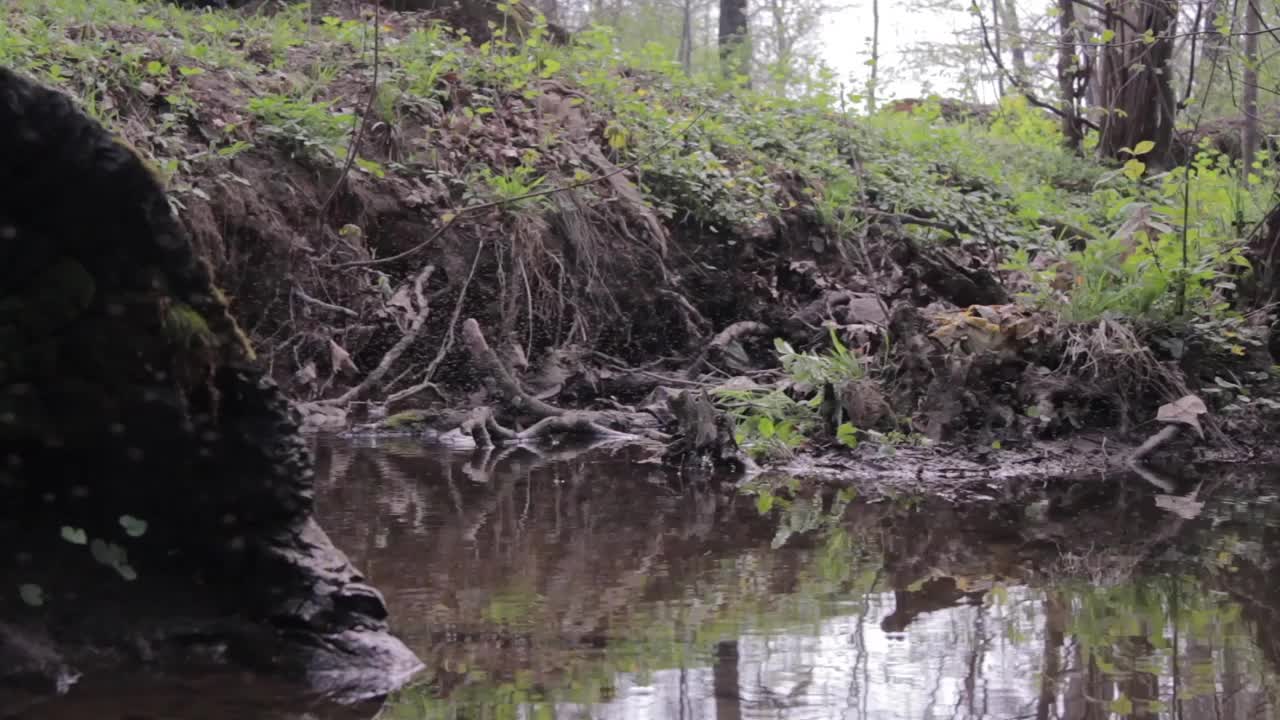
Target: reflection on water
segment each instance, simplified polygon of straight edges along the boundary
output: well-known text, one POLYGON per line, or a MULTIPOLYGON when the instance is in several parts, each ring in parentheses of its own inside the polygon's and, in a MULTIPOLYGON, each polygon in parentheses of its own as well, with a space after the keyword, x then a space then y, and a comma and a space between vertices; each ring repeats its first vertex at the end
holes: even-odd
POLYGON ((849 495, 791 502, 765 491, 681 490, 656 468, 603 454, 555 458, 520 450, 505 456, 459 455, 403 444, 362 447, 325 442, 318 447, 320 518, 335 540, 386 594, 398 632, 431 668, 420 685, 393 699, 382 716, 399 720, 438 718, 974 718, 1159 718, 1237 720, 1280 717, 1280 590, 1274 557, 1280 549, 1280 510, 1260 477, 1206 480, 1196 491, 1200 514, 1169 512, 1169 493, 1135 479, 1055 488, 1048 503, 991 502, 966 508, 928 500, 864 503, 849 495))

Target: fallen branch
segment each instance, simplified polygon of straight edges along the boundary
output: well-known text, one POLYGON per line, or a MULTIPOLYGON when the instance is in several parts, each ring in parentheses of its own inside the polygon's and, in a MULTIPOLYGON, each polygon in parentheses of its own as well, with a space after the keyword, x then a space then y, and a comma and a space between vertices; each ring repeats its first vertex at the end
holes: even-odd
POLYGON ((309 295, 296 285, 293 289, 295 296, 307 303, 324 309, 358 319, 359 315, 357 312, 345 307, 323 301, 309 295))
POLYGON ((771 327, 763 323, 755 321, 739 321, 730 325, 715 336, 709 344, 685 370, 685 377, 692 380, 702 368, 712 353, 721 351, 731 343, 744 337, 769 334, 773 332, 771 327))
POLYGON ((518 441, 523 441, 539 439, 555 433, 579 435, 595 438, 617 440, 635 440, 640 436, 613 430, 596 422, 594 413, 567 413, 563 415, 544 418, 530 427, 516 433, 514 439, 518 441))

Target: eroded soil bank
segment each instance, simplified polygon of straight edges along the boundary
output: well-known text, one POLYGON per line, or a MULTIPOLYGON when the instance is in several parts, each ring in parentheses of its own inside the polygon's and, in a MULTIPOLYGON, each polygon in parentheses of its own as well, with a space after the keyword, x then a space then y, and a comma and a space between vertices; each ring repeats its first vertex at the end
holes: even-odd
MULTIPOLYGON (((1200 259, 1213 271, 1192 290, 1169 279, 1160 260, 1141 256, 1171 220, 1153 211, 1157 182, 1116 187, 1117 171, 1065 153, 1051 139, 1025 146, 1007 140, 1042 132, 1047 121, 1022 107, 953 118, 922 103, 857 120, 821 104, 722 90, 635 57, 622 59, 606 33, 564 38, 529 20, 521 41, 478 48, 427 14, 335 9, 321 18, 290 6, 196 14, 164 7, 162 22, 133 11, 92 26, 53 3, 13 9, 18 33, 48 27, 20 56, 33 67, 75 68, 55 80, 157 163, 170 200, 267 372, 293 400, 307 428, 337 430, 375 420, 379 431, 431 431, 480 445, 548 437, 638 435, 663 446, 667 462, 686 463, 695 456, 735 465, 737 439, 751 443, 764 464, 825 457, 876 457, 933 443, 939 457, 990 455, 1018 464, 1082 433, 1097 435, 1097 453, 1062 452, 1065 461, 1120 457, 1160 429, 1158 408, 1194 394, 1206 409, 1178 442, 1237 459, 1259 452, 1277 414, 1270 334, 1272 288, 1246 264, 1264 268, 1274 225, 1260 215, 1248 242, 1200 259), (1102 210, 1098 192, 1132 200, 1123 214, 1102 210), (118 53, 127 72, 106 72, 118 53)), ((1160 449, 1166 459, 1181 457, 1177 443, 1160 449)), ((1202 223, 1196 233, 1228 232, 1202 223)))

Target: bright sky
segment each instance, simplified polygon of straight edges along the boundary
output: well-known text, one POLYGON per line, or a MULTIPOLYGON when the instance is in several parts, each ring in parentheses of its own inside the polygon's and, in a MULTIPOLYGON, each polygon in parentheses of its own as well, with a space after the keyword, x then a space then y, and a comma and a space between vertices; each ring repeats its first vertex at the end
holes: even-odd
MULTIPOLYGON (((963 13, 914 12, 904 9, 902 0, 880 0, 880 50, 882 70, 900 65, 902 50, 920 41, 949 42, 955 30, 968 27, 972 20, 963 13)), ((864 64, 870 56, 870 38, 872 30, 872 0, 852 0, 849 7, 831 16, 823 27, 822 40, 825 59, 847 83, 861 92, 870 69, 864 64)), ((882 78, 879 96, 886 99, 893 98, 918 97, 921 93, 920 78, 899 78, 887 84, 882 78)), ((931 77, 935 93, 946 94, 949 84, 943 77, 931 77)))

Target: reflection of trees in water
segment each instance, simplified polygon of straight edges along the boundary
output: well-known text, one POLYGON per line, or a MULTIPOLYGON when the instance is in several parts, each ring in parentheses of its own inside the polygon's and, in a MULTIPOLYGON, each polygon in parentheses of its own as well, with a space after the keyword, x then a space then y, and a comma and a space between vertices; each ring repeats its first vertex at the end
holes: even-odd
POLYGON ((347 467, 347 480, 325 484, 320 504, 349 516, 333 533, 386 592, 401 630, 434 670, 435 685, 393 706, 388 717, 429 718, 454 713, 501 716, 500 706, 528 706, 563 718, 616 695, 617 705, 591 710, 590 717, 616 717, 649 701, 639 716, 695 718, 813 717, 1070 718, 1275 718, 1274 674, 1279 652, 1270 629, 1280 623, 1280 590, 1268 557, 1239 549, 1280 547, 1280 538, 1259 530, 1257 519, 1213 504, 1222 488, 1202 493, 1207 517, 1191 520, 1156 511, 1142 485, 1070 488, 1052 497, 1045 516, 1028 517, 1017 502, 966 508, 941 503, 856 505, 837 523, 791 537, 780 551, 769 548, 777 519, 761 520, 750 500, 721 491, 675 492, 661 473, 632 464, 601 464, 599 457, 542 457, 522 451, 498 457, 346 450, 333 452, 327 468, 347 467))

